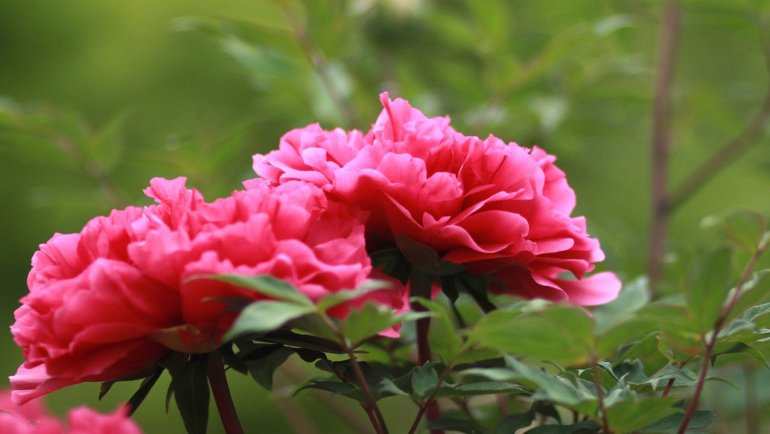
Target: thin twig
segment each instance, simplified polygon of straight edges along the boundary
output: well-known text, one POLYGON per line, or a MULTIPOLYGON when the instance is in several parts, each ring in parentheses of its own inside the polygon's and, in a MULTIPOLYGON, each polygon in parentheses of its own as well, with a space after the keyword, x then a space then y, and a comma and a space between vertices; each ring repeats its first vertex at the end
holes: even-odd
POLYGON ((670 129, 671 109, 671 92, 676 52, 680 23, 680 9, 674 0, 668 2, 664 9, 659 45, 660 43, 655 81, 652 121, 651 172, 651 221, 648 266, 648 277, 651 288, 655 289, 662 276, 663 266, 663 261, 665 254, 668 223, 667 200, 668 166, 668 157, 670 149, 671 135, 670 129))
POLYGON ((355 353, 347 341, 344 335, 334 322, 325 315, 320 315, 322 320, 337 337, 340 343, 348 357, 358 384, 362 391, 366 400, 366 404, 364 408, 369 416, 373 426, 378 434, 388 434, 388 429, 384 419, 375 399, 367 382, 360 365, 357 360, 355 353), (370 410, 374 414, 374 418, 369 415, 370 410))
MULTIPOLYGON (((770 83, 768 83, 762 105, 753 119, 737 136, 727 143, 702 164, 695 169, 677 188, 672 191, 666 204, 668 213, 672 213, 693 196, 718 173, 724 169, 738 157, 744 153, 762 138, 770 118, 770 83)), ((762 46, 767 72, 770 78, 770 42, 765 34, 762 41, 762 46)))
POLYGON ((286 2, 279 0, 275 2, 280 8, 286 20, 290 27, 295 40, 330 96, 344 122, 350 127, 360 127, 361 123, 360 119, 351 103, 334 81, 331 68, 324 54, 313 42, 308 35, 306 29, 292 12, 286 2))
POLYGON ((742 271, 741 277, 729 302, 721 311, 718 317, 707 341, 702 358, 700 371, 693 396, 686 409, 684 417, 678 431, 678 434, 684 434, 697 408, 716 344, 718 339, 718 336, 729 316, 742 294, 743 287, 749 279, 754 268, 758 260, 767 248, 770 243, 770 236, 766 233, 760 242, 757 248, 742 271))

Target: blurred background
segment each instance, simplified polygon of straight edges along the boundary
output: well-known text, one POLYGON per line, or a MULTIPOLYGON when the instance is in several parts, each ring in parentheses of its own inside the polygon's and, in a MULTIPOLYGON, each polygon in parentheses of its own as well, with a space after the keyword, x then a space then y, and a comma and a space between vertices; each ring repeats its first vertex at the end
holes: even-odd
MULTIPOLYGON (((213 3, 182 0, 116 2, 69 0, 65 5, 43 0, 0 1, 0 201, 3 205, 0 235, 0 310, 6 326, 25 291, 31 254, 55 232, 78 232, 89 218, 129 204, 148 204, 141 191, 152 176, 184 176, 209 199, 227 194, 252 174, 250 155, 275 148, 282 133, 318 121, 322 126, 367 129, 379 111, 379 91, 406 98, 429 115, 450 115, 457 130, 484 137, 490 133, 525 146, 538 145, 555 154, 578 196, 578 214, 588 216, 589 232, 601 240, 608 258, 604 266, 629 279, 645 273, 649 219, 649 162, 653 84, 663 3, 655 0, 549 0, 391 0, 307 1, 227 0, 213 3)), ((769 84, 762 44, 770 6, 766 0, 681 0, 682 19, 673 90, 671 181, 673 186, 745 128, 761 107, 769 84)), ((675 291, 691 252, 708 237, 700 227, 704 217, 742 208, 770 214, 770 143, 760 136, 747 151, 711 180, 672 216, 664 289, 675 291)), ((304 372, 292 367, 279 375, 274 392, 261 391, 253 382, 231 377, 247 432, 350 433, 324 400, 345 410, 344 398, 310 392, 293 401, 285 399, 304 372)), ((741 390, 710 382, 706 405, 723 415, 713 432, 733 432, 748 407, 761 419, 770 407, 770 371, 750 369, 749 374, 725 372, 730 381, 755 385, 741 390)), ((110 410, 132 394, 137 384, 118 385, 102 402, 97 402, 98 385, 86 384, 53 394, 48 400, 57 413, 79 402, 110 410)), ((163 382, 135 416, 147 432, 184 432, 174 408, 165 415, 163 382)), ((11 375, 22 358, 7 331, 0 338, 2 372, 11 375)), ((394 415, 404 408, 385 400, 386 411, 394 415)), ((222 431, 217 417, 212 415, 210 433, 222 431)))

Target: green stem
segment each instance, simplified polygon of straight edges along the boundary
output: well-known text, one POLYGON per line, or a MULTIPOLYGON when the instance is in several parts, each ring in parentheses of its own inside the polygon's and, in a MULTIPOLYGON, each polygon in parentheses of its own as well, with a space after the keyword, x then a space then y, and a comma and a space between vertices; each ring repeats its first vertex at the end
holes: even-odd
POLYGON ((209 381, 219 414, 225 430, 226 434, 245 434, 237 415, 227 381, 222 358, 219 353, 213 353, 209 355, 208 368, 208 375, 209 381))

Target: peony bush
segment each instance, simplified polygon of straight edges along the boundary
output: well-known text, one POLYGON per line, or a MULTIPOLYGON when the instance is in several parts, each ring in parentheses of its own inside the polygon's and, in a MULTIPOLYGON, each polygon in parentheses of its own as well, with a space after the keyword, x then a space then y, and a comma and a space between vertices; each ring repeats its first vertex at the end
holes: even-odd
MULTIPOLYGON (((381 399, 406 399, 417 405, 404 432, 533 433, 681 433, 702 430, 716 415, 697 407, 710 362, 730 353, 763 357, 770 305, 761 303, 768 273, 754 270, 770 239, 763 220, 752 217, 750 242, 707 254, 695 268, 684 299, 652 301, 644 278, 622 282, 613 272, 594 270, 605 257, 598 240, 589 236, 586 218, 573 215, 577 199, 555 157, 539 146, 529 148, 491 136, 484 139, 456 132, 448 117, 428 118, 401 98, 379 97, 384 109, 368 131, 323 130, 318 123, 288 132, 276 150, 253 158, 256 177, 227 197, 208 202, 183 179, 153 178, 145 192, 155 205, 129 207, 89 221, 78 234, 56 234, 33 255, 27 295, 21 299, 11 331, 26 360, 11 378, 11 401, 3 397, 0 419, 4 433, 139 433, 129 418, 166 371, 171 377, 170 391, 189 433, 205 433, 211 395, 227 434, 244 432, 229 392, 227 370, 248 375, 269 390, 274 372, 293 355, 327 374, 298 387, 297 392, 319 390, 344 396, 358 402, 376 434, 396 432, 378 404, 381 399), (45 413, 35 399, 78 382, 101 382, 104 394, 114 382, 142 380, 137 391, 115 414, 101 415, 86 408, 73 409, 65 426, 45 413), (731 275, 731 263, 747 256, 741 273, 731 275)), ((723 219, 722 226, 732 233, 747 226, 740 216, 723 219)))

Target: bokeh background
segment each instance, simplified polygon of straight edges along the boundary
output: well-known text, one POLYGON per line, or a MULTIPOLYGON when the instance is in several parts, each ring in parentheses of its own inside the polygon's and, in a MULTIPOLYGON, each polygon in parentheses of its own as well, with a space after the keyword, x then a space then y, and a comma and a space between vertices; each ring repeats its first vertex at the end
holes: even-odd
MULTIPOLYGON (((89 218, 127 204, 147 204, 141 192, 152 176, 185 176, 210 199, 229 193, 252 175, 250 155, 274 148, 283 132, 317 121, 325 127, 368 128, 379 111, 378 92, 404 97, 430 115, 450 115, 457 130, 483 137, 490 133, 525 146, 537 144, 557 156, 578 196, 578 213, 588 216, 590 232, 601 240, 608 257, 605 266, 630 279, 645 272, 649 218, 649 157, 653 87, 662 2, 650 0, 353 0, 343 1, 225 0, 217 2, 167 1, 28 0, 0 2, 0 285, 0 315, 9 326, 19 299, 25 292, 31 254, 55 232, 77 232, 89 218)), ((770 12, 768 1, 681 0, 682 20, 673 93, 671 176, 673 185, 740 132, 759 110, 769 83, 762 46, 770 12)), ((674 292, 690 253, 709 236, 700 227, 704 217, 742 208, 770 215, 770 142, 761 136, 752 147, 709 182, 673 216, 665 287, 674 292)), ((252 381, 231 377, 247 432, 352 433, 326 404, 345 408, 344 398, 312 392, 290 401, 291 385, 309 374, 296 366, 280 373, 274 392, 261 391, 252 381)), ((711 381, 704 406, 716 407, 722 416, 713 432, 740 433, 746 416, 769 419, 770 370, 751 367, 745 372, 721 373, 739 385, 748 377, 751 388, 736 389, 711 381)), ((98 385, 87 384, 53 394, 48 401, 57 413, 80 402, 110 410, 132 393, 137 384, 118 385, 102 402, 97 402, 98 385)), ((165 414, 165 378, 136 415, 147 433, 184 431, 174 408, 165 414)), ((7 331, 0 334, 0 369, 11 375, 22 358, 7 331)), ((386 411, 395 417, 405 407, 385 400, 386 411)), ((210 433, 221 432, 217 417, 212 415, 210 433)))

